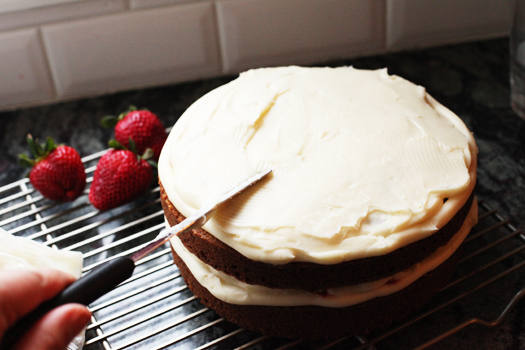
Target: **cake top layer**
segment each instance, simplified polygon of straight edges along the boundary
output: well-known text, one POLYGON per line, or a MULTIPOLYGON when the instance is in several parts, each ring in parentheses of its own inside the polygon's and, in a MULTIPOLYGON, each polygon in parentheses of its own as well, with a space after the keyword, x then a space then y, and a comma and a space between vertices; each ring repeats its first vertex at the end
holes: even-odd
POLYGON ((473 137, 459 118, 428 95, 423 88, 396 76, 389 76, 385 70, 369 71, 348 67, 326 68, 281 67, 252 70, 242 74, 239 78, 205 95, 188 109, 172 129, 159 159, 159 176, 170 200, 183 215, 189 216, 209 198, 230 189, 254 173, 271 168, 273 174, 221 207, 203 228, 248 258, 277 264, 298 261, 332 264, 354 259, 385 254, 430 235, 446 224, 467 200, 475 184, 477 150, 473 137))

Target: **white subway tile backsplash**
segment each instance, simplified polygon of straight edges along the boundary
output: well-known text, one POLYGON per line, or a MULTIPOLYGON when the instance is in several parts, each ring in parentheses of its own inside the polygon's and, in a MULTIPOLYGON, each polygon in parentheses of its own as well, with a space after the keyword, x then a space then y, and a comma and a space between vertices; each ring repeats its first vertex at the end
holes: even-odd
POLYGON ((53 97, 53 91, 37 29, 26 29, 10 32, 0 33, 0 107, 7 107, 35 101, 47 100, 53 97))
POLYGON ((8 0, 0 1, 0 109, 54 102, 77 97, 87 97, 104 93, 174 83, 232 73, 256 67, 295 64, 315 64, 333 60, 419 47, 424 47, 506 35, 509 31, 512 0, 212 0, 8 0))
POLYGON ((41 7, 50 6, 63 3, 77 1, 83 1, 81 0, 2 0, 0 8, 0 13, 20 11, 20 10, 24 10, 41 7))
POLYGON ((195 0, 130 0, 130 8, 134 10, 138 9, 149 8, 171 5, 184 2, 193 1, 197 1, 195 0))
POLYGON ((220 63, 214 15, 213 4, 206 2, 198 2, 151 10, 147 10, 44 26, 42 30, 44 40, 48 53, 52 74, 59 97, 84 96, 133 88, 171 83, 220 74, 220 63))
POLYGON ((224 0, 216 2, 223 63, 226 72, 235 72, 254 67, 293 64, 305 64, 378 51, 384 46, 384 0, 243 0, 224 0))
POLYGON ((0 13, 0 31, 10 29, 19 28, 67 20, 111 13, 126 10, 126 0, 86 0, 76 2, 63 4, 54 6, 49 6, 8 13, 0 13))
POLYGON ((423 1, 403 0, 387 0, 387 48, 394 49, 421 46, 430 46, 438 44, 456 42, 480 38, 508 34, 510 27, 510 1, 504 0, 427 0, 423 1))

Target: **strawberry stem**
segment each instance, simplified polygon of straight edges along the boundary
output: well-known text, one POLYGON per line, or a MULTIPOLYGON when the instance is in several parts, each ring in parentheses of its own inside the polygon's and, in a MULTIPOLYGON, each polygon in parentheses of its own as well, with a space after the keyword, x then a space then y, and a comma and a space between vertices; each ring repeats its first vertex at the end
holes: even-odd
POLYGON ((147 148, 144 153, 141 157, 142 159, 147 160, 153 157, 154 153, 152 149, 151 148, 147 148))

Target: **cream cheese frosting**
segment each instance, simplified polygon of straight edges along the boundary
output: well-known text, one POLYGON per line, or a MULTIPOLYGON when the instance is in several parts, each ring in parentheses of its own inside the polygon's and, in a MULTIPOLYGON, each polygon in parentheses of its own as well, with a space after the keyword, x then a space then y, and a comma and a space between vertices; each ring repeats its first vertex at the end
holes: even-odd
POLYGON ((280 67, 252 70, 241 74, 239 78, 207 94, 192 105, 173 127, 159 158, 159 178, 170 200, 183 215, 190 216, 209 198, 226 191, 257 172, 271 168, 271 175, 221 207, 204 227, 206 231, 250 259, 276 264, 298 261, 329 264, 385 254, 431 235, 446 224, 466 202, 475 185, 477 149, 472 135, 458 117, 427 94, 425 89, 397 76, 390 76, 385 69, 373 71, 355 69, 351 67, 329 68, 280 67))
POLYGON ((230 304, 243 305, 288 306, 299 306, 310 305, 326 307, 347 307, 376 298, 392 294, 405 288, 430 271, 438 267, 456 251, 477 221, 478 210, 476 201, 474 201, 467 217, 460 229, 447 245, 440 248, 420 262, 407 270, 377 281, 351 286, 329 289, 322 294, 290 289, 274 289, 262 286, 247 284, 206 264, 186 249, 178 237, 173 238, 171 242, 174 250, 184 262, 198 282, 217 298, 230 304))
POLYGON ((82 253, 78 252, 56 250, 39 243, 26 238, 13 236, 2 230, 0 233, 0 270, 15 269, 48 268, 57 269, 68 273, 77 278, 81 276, 83 261, 82 253))

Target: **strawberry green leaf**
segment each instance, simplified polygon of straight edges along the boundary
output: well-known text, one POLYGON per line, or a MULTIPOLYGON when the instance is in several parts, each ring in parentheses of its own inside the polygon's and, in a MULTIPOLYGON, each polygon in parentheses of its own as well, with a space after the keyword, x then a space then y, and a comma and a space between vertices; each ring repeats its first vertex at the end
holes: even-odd
POLYGON ((31 134, 28 134, 27 136, 27 140, 28 146, 33 157, 38 158, 39 156, 36 146, 35 140, 33 138, 31 134))
POLYGON ((158 167, 158 163, 150 159, 147 160, 147 161, 153 169, 157 169, 158 167))
POLYGON ((129 150, 133 152, 134 154, 138 154, 135 142, 131 139, 133 138, 129 138, 129 150))
POLYGON ((50 137, 48 137, 46 141, 44 150, 45 154, 47 154, 51 152, 55 149, 56 149, 56 146, 52 138, 50 137))
POLYGON ((132 112, 137 110, 137 107, 133 105, 130 105, 128 109, 128 110, 125 111, 121 113, 118 117, 118 121, 122 120, 128 113, 132 112))
POLYGON ((44 157, 45 157, 45 152, 43 147, 38 143, 38 138, 36 141, 35 139, 34 146, 35 148, 38 156, 39 158, 44 157))
POLYGON ((18 162, 22 167, 31 168, 35 165, 35 161, 30 159, 27 155, 23 154, 20 154, 19 157, 18 162))
POLYGON ((127 150, 127 148, 122 145, 122 144, 117 141, 113 139, 108 142, 108 146, 117 150, 127 150))
POLYGON ((118 122, 119 119, 118 118, 114 116, 108 115, 109 116, 104 116, 101 120, 101 125, 105 128, 111 128, 115 127, 118 122))

